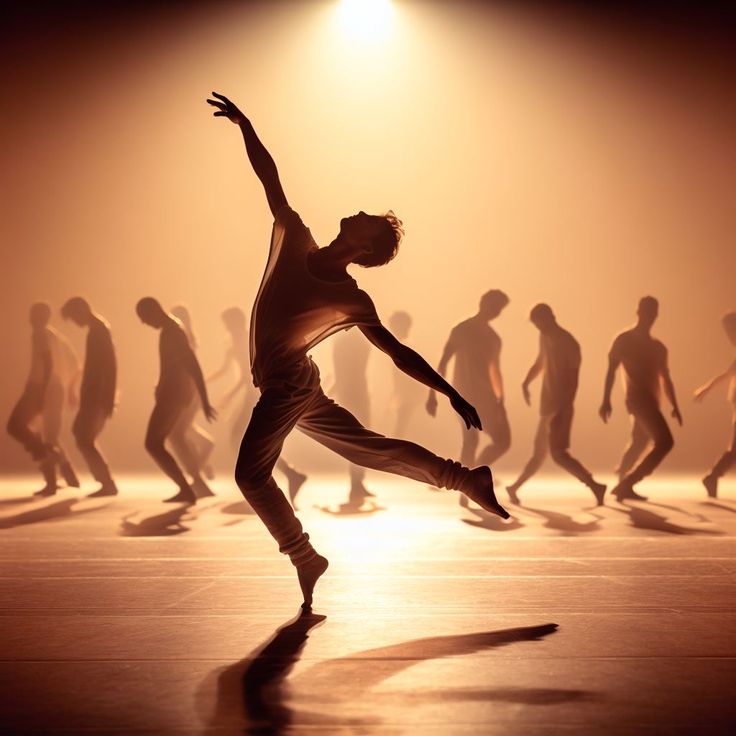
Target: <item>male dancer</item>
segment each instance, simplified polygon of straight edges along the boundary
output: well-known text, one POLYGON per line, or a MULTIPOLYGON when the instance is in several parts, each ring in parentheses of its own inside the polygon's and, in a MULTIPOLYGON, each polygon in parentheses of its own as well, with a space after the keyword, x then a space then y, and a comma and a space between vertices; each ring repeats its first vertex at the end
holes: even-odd
POLYGON ((76 404, 76 388, 79 377, 79 365, 74 351, 64 336, 49 325, 51 310, 47 303, 35 303, 30 310, 30 321, 32 328, 31 364, 25 388, 8 421, 7 428, 8 434, 21 443, 39 465, 45 482, 44 487, 33 495, 42 497, 54 495, 58 489, 56 472, 57 466, 68 486, 79 487, 79 481, 59 441, 64 403, 76 404), (31 426, 40 416, 42 424, 41 434, 34 431, 31 426))
MULTIPOLYGON (((238 394, 242 393, 241 403, 232 420, 230 436, 234 446, 239 447, 251 411, 255 402, 251 400, 252 378, 250 369, 248 339, 245 313, 238 307, 230 307, 222 312, 221 318, 230 336, 230 345, 227 347, 222 366, 207 378, 208 383, 222 377, 234 364, 238 373, 238 381, 225 395, 219 409, 224 409, 238 394)), ((290 499, 293 505, 297 494, 308 477, 288 463, 284 458, 280 456, 275 467, 285 475, 290 499)))
POLYGON ((417 354, 400 343, 379 321, 372 301, 346 272, 349 265, 380 266, 394 257, 402 233, 399 220, 392 213, 374 217, 363 212, 341 219, 339 234, 328 247, 319 248, 297 213, 288 206, 274 161, 257 136, 250 121, 232 102, 217 93, 207 102, 216 108, 214 115, 225 117, 240 127, 251 166, 262 183, 274 220, 269 258, 252 312, 250 337, 253 377, 261 395, 245 434, 235 470, 237 485, 296 569, 306 608, 311 607, 314 586, 329 564, 327 559, 317 553, 271 474, 286 435, 295 427, 352 462, 427 482, 437 486, 461 490, 486 509, 507 519, 508 513, 496 502, 490 468, 481 467, 471 470, 449 460, 443 460, 414 443, 391 439, 365 429, 351 414, 326 397, 321 388, 318 370, 306 354, 314 345, 339 330, 356 325, 375 346, 389 355, 400 369, 448 396, 452 405, 470 426, 481 427, 476 410, 417 354))
POLYGON ((663 343, 651 336, 651 329, 658 316, 659 303, 654 297, 646 296, 639 301, 636 325, 615 338, 609 354, 609 365, 605 381, 603 402, 598 412, 605 423, 612 413, 610 397, 617 368, 623 366, 626 383, 626 407, 633 421, 631 439, 618 466, 619 482, 610 492, 620 500, 647 500, 634 490, 634 485, 653 472, 672 448, 674 443, 672 435, 660 408, 660 384, 672 406, 672 416, 682 426, 682 420, 668 366, 667 350, 663 343), (635 466, 651 439, 653 446, 647 455, 635 466))
MULTIPOLYGON (((398 437, 404 437, 410 422, 417 408, 422 402, 423 390, 421 384, 413 380, 403 372, 395 370, 393 376, 392 394, 389 405, 395 414, 394 434, 398 437)), ((398 311, 389 316, 389 329, 401 343, 406 343, 410 334, 412 323, 412 317, 405 311, 398 311)))
POLYGON ((526 404, 531 405, 529 386, 540 373, 544 373, 540 403, 540 419, 535 439, 533 454, 518 479, 506 488, 513 503, 519 503, 518 490, 541 467, 548 450, 556 463, 587 486, 592 491, 598 505, 602 505, 606 486, 595 481, 590 472, 576 459, 570 455, 569 449, 575 397, 577 392, 581 353, 580 346, 573 336, 559 325, 550 306, 546 304, 538 304, 531 310, 530 320, 540 333, 539 353, 536 360, 529 370, 522 385, 522 390, 526 404))
POLYGON ((71 428, 78 447, 85 460, 94 479, 100 483, 100 488, 89 496, 93 497, 112 496, 117 494, 118 490, 105 460, 96 444, 96 440, 108 419, 112 416, 115 404, 117 368, 115 351, 108 323, 92 310, 88 302, 80 297, 73 297, 62 306, 61 313, 63 318, 87 329, 86 350, 81 384, 79 409, 71 428))
MULTIPOLYGON (((332 390, 338 402, 349 409, 361 422, 368 423, 370 415, 370 398, 368 388, 367 369, 370 352, 370 343, 352 330, 345 330, 334 339, 333 361, 335 380, 332 390)), ((349 463, 350 489, 347 503, 340 506, 343 511, 359 509, 367 498, 374 495, 365 486, 365 470, 364 466, 349 463)))
POLYGON ((212 494, 203 488, 195 449, 187 442, 186 429, 179 420, 187 410, 194 392, 198 392, 205 417, 210 421, 216 417, 216 412, 210 404, 201 368, 179 321, 165 312, 159 302, 151 297, 144 297, 136 304, 136 312, 143 323, 159 330, 160 377, 155 392, 155 405, 149 421, 145 441, 146 449, 166 475, 179 487, 179 492, 165 501, 177 503, 195 503, 198 497, 212 494), (165 447, 165 441, 169 436, 186 458, 185 464, 192 475, 192 484, 188 481, 174 458, 165 447), (172 437, 178 431, 178 436, 172 437))
MULTIPOLYGON (((484 430, 490 437, 492 443, 476 456, 481 433, 476 429, 461 427, 462 435, 461 464, 472 467, 476 462, 490 465, 509 449, 511 441, 510 428, 505 409, 502 377, 500 368, 501 338, 489 323, 499 316, 509 302, 508 296, 500 290, 494 289, 485 293, 481 298, 477 314, 456 325, 448 337, 438 368, 440 375, 444 376, 450 359, 455 358, 453 383, 463 395, 468 397, 479 412, 484 430)), ((437 408, 437 397, 432 389, 426 407, 429 414, 435 417, 437 408)), ((465 499, 461 496, 460 505, 466 505, 465 499)))
MULTIPOLYGON (((696 390, 694 396, 697 401, 702 401, 713 388, 725 381, 729 381, 728 398, 732 406, 732 413, 733 431, 730 445, 703 480, 703 484, 707 490, 708 496, 713 498, 717 497, 719 479, 736 463, 736 359, 730 367, 696 390)), ((732 312, 725 315, 721 321, 728 338, 735 347, 736 345, 736 312, 732 312)))

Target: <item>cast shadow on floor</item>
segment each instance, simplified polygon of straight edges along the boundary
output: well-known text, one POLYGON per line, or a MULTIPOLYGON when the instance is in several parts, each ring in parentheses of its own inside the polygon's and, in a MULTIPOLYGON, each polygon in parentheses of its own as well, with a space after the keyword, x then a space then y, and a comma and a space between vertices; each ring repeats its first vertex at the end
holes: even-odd
MULTIPOLYGON (((725 532, 715 529, 699 529, 683 526, 670 521, 663 515, 652 511, 650 507, 654 505, 680 512, 679 508, 658 504, 648 504, 647 508, 627 503, 619 506, 608 506, 613 510, 627 515, 631 524, 634 528, 676 535, 700 535, 721 536, 725 532)), ((706 521, 705 517, 700 517, 706 521)))
POLYGON ((529 507, 519 504, 519 508, 538 516, 544 520, 543 527, 572 535, 583 533, 588 533, 600 531, 601 527, 600 522, 604 517, 589 510, 585 511, 589 516, 593 517, 590 521, 584 522, 578 522, 570 515, 554 511, 529 507))
POLYGON ((463 523, 473 527, 498 532, 506 532, 515 530, 524 527, 523 522, 517 517, 512 515, 509 519, 505 520, 481 508, 469 508, 465 507, 465 510, 474 515, 476 519, 462 519, 463 523))
POLYGON ((101 510, 110 506, 110 501, 101 502, 88 502, 75 497, 63 499, 55 500, 11 516, 0 517, 0 529, 6 529, 38 523, 58 520, 71 517, 76 518, 82 515, 101 510))
POLYGON ((303 613, 277 630, 270 640, 252 655, 217 673, 217 702, 209 724, 210 728, 232 727, 234 733, 283 734, 298 726, 329 727, 373 727, 381 724, 382 713, 399 709, 406 714, 409 706, 425 702, 451 701, 484 702, 488 701, 541 705, 596 699, 599 694, 589 691, 549 687, 535 688, 502 687, 498 688, 458 687, 410 691, 374 691, 386 680, 419 663, 435 659, 467 655, 520 642, 537 641, 557 630, 557 624, 552 624, 467 634, 424 638, 352 653, 340 658, 319 661, 287 682, 287 678, 302 655, 310 631, 323 622, 325 617, 317 614, 303 613), (319 713, 313 708, 330 707, 331 714, 319 713), (296 699, 304 705, 299 708, 295 706, 296 699), (289 696, 293 692, 302 693, 299 697, 289 696))
POLYGON ((121 519, 120 536, 135 537, 160 537, 177 535, 189 531, 190 527, 186 526, 183 522, 185 515, 187 521, 193 521, 198 517, 190 505, 182 504, 162 513, 143 518, 138 521, 131 521, 140 511, 131 512, 121 519))

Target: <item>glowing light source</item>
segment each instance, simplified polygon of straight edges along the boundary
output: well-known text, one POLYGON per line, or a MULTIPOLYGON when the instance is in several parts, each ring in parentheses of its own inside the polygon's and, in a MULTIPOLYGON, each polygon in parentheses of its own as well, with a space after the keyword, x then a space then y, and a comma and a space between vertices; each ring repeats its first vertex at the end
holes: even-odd
POLYGON ((393 9, 390 0, 341 0, 339 8, 341 23, 346 33, 354 39, 363 41, 378 40, 385 37, 389 29, 393 9))

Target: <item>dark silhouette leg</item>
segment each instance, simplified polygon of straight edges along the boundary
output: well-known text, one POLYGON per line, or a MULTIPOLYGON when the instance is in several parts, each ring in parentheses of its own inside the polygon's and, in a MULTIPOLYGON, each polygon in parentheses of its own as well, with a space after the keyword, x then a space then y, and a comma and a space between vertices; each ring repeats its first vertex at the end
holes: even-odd
POLYGON ((736 462, 736 416, 734 420, 732 439, 730 446, 719 459, 705 478, 703 479, 703 483, 710 497, 717 497, 718 481, 736 462))
POLYGON ((629 443, 625 449, 621 459, 615 471, 621 481, 641 457, 646 449, 650 441, 650 437, 644 425, 636 417, 632 415, 632 431, 629 443))
POLYGON ((42 415, 44 440, 48 446, 55 447, 55 469, 57 466, 68 487, 80 487, 78 478, 59 440, 61 431, 65 392, 63 386, 57 383, 51 383, 47 388, 45 395, 42 415))
POLYGON ((72 430, 78 448, 85 460, 93 477, 101 486, 92 496, 109 496, 117 494, 117 488, 113 480, 106 461, 96 444, 96 440, 105 425, 106 418, 103 412, 93 407, 81 407, 73 423, 72 430))
POLYGON ((275 467, 286 476, 289 498, 294 505, 296 496, 307 478, 307 476, 297 470, 284 459, 280 457, 276 463, 275 467))
POLYGON ((490 437, 492 441, 490 445, 480 452, 477 459, 478 464, 487 465, 492 466, 495 461, 509 450, 511 443, 511 432, 505 409, 501 404, 496 408, 482 417, 483 428, 490 437))
POLYGON ((35 461, 41 461, 47 453, 48 449, 40 434, 30 429, 30 424, 42 413, 43 399, 43 387, 30 384, 25 389, 12 411, 6 427, 8 434, 22 445, 35 461))
POLYGON ((149 421, 145 439, 145 448, 160 468, 179 488, 179 493, 166 501, 193 503, 196 499, 194 492, 174 458, 165 447, 165 440, 173 429, 183 408, 182 403, 169 400, 165 402, 157 401, 149 421))
POLYGON ((518 491, 524 483, 534 475, 541 467, 547 455, 549 447, 549 430, 551 417, 541 416, 539 422, 534 442, 534 447, 532 456, 527 463, 518 479, 514 483, 506 488, 513 503, 519 504, 518 491))

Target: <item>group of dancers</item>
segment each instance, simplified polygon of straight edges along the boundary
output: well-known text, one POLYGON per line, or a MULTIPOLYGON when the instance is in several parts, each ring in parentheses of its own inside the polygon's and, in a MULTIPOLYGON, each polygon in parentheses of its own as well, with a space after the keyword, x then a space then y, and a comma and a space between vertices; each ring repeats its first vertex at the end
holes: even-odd
MULTIPOLYGON (((274 221, 266 266, 252 311, 246 356, 246 325, 243 311, 233 308, 222 314, 233 341, 222 368, 210 378, 222 376, 231 362, 239 368, 240 379, 227 395, 232 398, 252 380, 260 393, 242 437, 234 474, 238 487, 296 570, 306 609, 311 607, 314 587, 329 561, 318 553, 272 474, 277 467, 286 475, 291 502, 305 477, 281 458, 283 442, 295 426, 351 463, 351 503, 359 503, 369 494, 362 481, 363 467, 390 472, 440 488, 456 490, 488 512, 506 519, 510 516, 496 498, 490 464, 508 450, 511 440, 500 367, 501 339, 489 324, 508 304, 507 295, 496 289, 484 294, 477 314, 452 329, 436 371, 402 340, 408 330, 405 317, 382 324, 371 299, 348 273, 348 266, 377 267, 394 259, 403 236, 402 222, 390 211, 379 216, 361 212, 341 220, 338 234, 330 244, 320 248, 285 196, 276 165, 243 112, 225 96, 216 93, 206 102, 241 131, 250 163, 263 186, 274 221), (460 461, 442 458, 407 440, 389 437, 367 430, 356 417, 325 394, 309 350, 330 335, 356 326, 367 342, 388 355, 402 373, 429 388, 426 410, 435 416, 438 392, 445 395, 463 423, 463 443, 460 461), (456 361, 453 386, 443 378, 450 360, 456 361), (478 453, 481 431, 488 433, 491 444, 478 453)), ((196 353, 196 343, 186 311, 166 311, 154 297, 144 297, 135 307, 141 322, 160 331, 160 376, 145 441, 146 449, 179 489, 169 501, 191 503, 212 493, 207 484, 212 438, 193 421, 200 406, 208 421, 216 417, 196 353)), ((611 390, 619 366, 626 378, 626 407, 633 420, 631 441, 618 468, 619 481, 611 492, 620 501, 642 498, 633 487, 654 470, 674 445, 672 435, 659 405, 663 389, 678 423, 682 419, 669 371, 665 346, 650 334, 659 309, 653 296, 640 300, 635 326, 617 336, 611 348, 600 415, 604 422, 611 416, 611 390)), ((518 479, 506 488, 511 501, 518 504, 521 486, 540 468, 546 453, 589 488, 600 505, 607 489, 568 451, 581 356, 580 345, 558 322, 549 304, 537 304, 529 317, 540 333, 539 352, 521 386, 527 403, 531 403, 529 385, 541 375, 540 418, 532 455, 518 479)), ((45 303, 30 309, 33 332, 31 369, 26 387, 8 422, 8 430, 40 465, 46 483, 40 495, 56 493, 58 471, 70 486, 79 483, 58 440, 65 385, 74 385, 73 375, 79 370, 67 341, 49 325, 51 310, 45 303), (31 429, 37 417, 43 417, 44 435, 31 429)), ((100 488, 94 495, 115 495, 117 488, 95 441, 116 406, 115 355, 109 327, 84 299, 76 297, 63 304, 62 316, 89 330, 73 434, 100 488)), ((736 460, 736 362, 694 393, 699 400, 719 383, 729 380, 735 432, 729 447, 703 481, 709 495, 716 496, 718 480, 736 460)), ((722 321, 730 340, 736 346, 736 312, 722 321)), ((403 433, 408 415, 404 406, 396 433, 403 433)), ((350 377, 334 388, 339 399, 350 377)), ((335 365, 342 359, 336 346, 335 365)))

